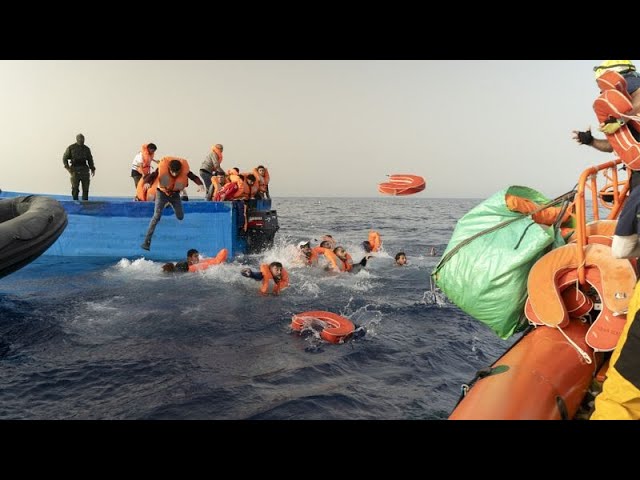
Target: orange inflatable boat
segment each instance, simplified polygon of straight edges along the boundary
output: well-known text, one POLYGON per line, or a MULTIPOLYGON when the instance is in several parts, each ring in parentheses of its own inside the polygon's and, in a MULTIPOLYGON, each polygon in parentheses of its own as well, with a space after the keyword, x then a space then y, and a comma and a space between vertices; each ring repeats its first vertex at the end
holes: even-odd
POLYGON ((595 373, 602 354, 594 354, 584 339, 589 326, 573 319, 563 332, 590 356, 591 364, 587 362, 567 340, 558 329, 543 327, 533 329, 515 344, 485 372, 479 372, 479 378, 470 387, 448 418, 454 420, 556 420, 573 418, 577 411, 595 373))

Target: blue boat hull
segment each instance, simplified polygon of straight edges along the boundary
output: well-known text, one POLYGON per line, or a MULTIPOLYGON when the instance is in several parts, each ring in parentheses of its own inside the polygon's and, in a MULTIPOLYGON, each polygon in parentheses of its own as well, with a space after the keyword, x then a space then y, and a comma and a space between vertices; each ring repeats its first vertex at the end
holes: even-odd
MULTIPOLYGON (((97 197, 89 201, 74 201, 65 196, 45 195, 59 201, 67 213, 68 225, 60 237, 44 254, 62 256, 96 256, 130 258, 143 256, 153 260, 178 260, 184 258, 188 249, 194 248, 207 256, 214 256, 222 248, 228 248, 230 260, 240 254, 250 253, 269 246, 278 227, 276 212, 270 210, 271 199, 248 201, 249 213, 253 218, 269 215, 271 222, 266 232, 261 226, 253 225, 246 233, 242 229, 245 221, 244 212, 244 202, 208 202, 197 200, 183 202, 185 216, 182 221, 178 221, 172 208, 166 208, 155 231, 150 252, 141 248, 154 208, 154 202, 138 202, 116 197, 97 197)), ((29 195, 17 192, 0 192, 0 198, 29 195)))

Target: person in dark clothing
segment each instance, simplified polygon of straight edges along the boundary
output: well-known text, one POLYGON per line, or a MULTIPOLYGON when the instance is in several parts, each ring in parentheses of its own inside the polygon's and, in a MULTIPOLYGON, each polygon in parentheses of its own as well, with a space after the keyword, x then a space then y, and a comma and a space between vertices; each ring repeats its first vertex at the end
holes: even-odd
POLYGON ((189 179, 193 180, 198 186, 197 191, 202 192, 204 189, 202 180, 190 171, 187 160, 174 157, 164 157, 160 162, 157 170, 143 178, 145 191, 147 190, 156 179, 159 178, 159 182, 156 193, 154 213, 149 225, 145 240, 140 247, 146 250, 150 250, 151 240, 157 224, 160 220, 164 209, 167 204, 171 204, 178 220, 184 219, 184 211, 180 194, 183 189, 187 187, 189 179))
POLYGON ((76 143, 69 145, 63 155, 63 163, 64 167, 70 174, 72 196, 74 200, 78 200, 79 190, 80 184, 82 184, 82 200, 88 200, 90 180, 95 174, 95 168, 93 159, 90 148, 84 144, 85 139, 82 133, 76 136, 76 143))

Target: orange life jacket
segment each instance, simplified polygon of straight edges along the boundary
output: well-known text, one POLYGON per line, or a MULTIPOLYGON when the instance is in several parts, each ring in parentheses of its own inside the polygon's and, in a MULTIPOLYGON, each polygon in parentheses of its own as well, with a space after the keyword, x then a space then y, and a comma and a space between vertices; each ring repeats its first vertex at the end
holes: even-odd
POLYGON ((188 174, 190 170, 189 164, 186 159, 175 157, 163 157, 158 166, 158 182, 159 180, 158 188, 169 195, 175 192, 181 191, 188 186, 188 174), (169 163, 173 160, 179 160, 182 165, 181 171, 177 177, 173 177, 169 172, 169 163))
MULTIPOLYGON (((535 211, 541 207, 541 205, 525 198, 514 195, 508 194, 505 197, 505 202, 508 209, 512 211, 525 214, 529 214, 535 211)), ((533 221, 539 224, 543 224, 549 226, 553 225, 556 221, 562 210, 562 207, 548 207, 532 215, 533 221)), ((567 208, 562 219, 561 223, 565 223, 571 217, 571 208, 567 208)))
POLYGON ((372 252, 376 252, 380 249, 381 245, 381 239, 379 233, 376 231, 371 230, 368 235, 368 240, 371 246, 371 250, 372 252))
POLYGON ((323 253, 325 257, 329 262, 329 264, 332 270, 342 272, 350 270, 348 263, 342 260, 334 253, 332 249, 325 248, 319 247, 323 250, 322 254, 323 253))
POLYGON ((228 251, 226 248, 222 248, 214 258, 205 259, 196 264, 189 265, 188 271, 192 272, 199 271, 207 269, 212 266, 222 263, 226 261, 228 255, 228 251))
POLYGON ((247 198, 250 199, 254 198, 257 193, 258 193, 260 186, 258 177, 255 173, 255 171, 253 172, 246 172, 242 173, 245 179, 244 184, 245 182, 245 191, 249 193, 247 193, 247 198), (253 173, 256 178, 254 184, 250 186, 246 181, 247 177, 250 173, 253 173))
POLYGON ((141 148, 142 163, 143 164, 137 167, 137 171, 144 176, 149 175, 151 167, 151 163, 154 158, 155 152, 149 152, 148 144, 143 144, 141 148))
POLYGON ((261 192, 267 192, 270 179, 270 176, 267 168, 265 166, 264 171, 265 171, 264 176, 261 176, 258 172, 258 168, 254 168, 252 173, 254 174, 257 180, 256 182, 258 185, 260 193, 261 192))
POLYGON ((154 182, 150 186, 150 188, 145 191, 144 188, 145 183, 142 178, 138 183, 136 189, 136 198, 140 201, 155 201, 156 194, 157 188, 159 181, 157 177, 154 182))
POLYGON ((269 289, 270 281, 274 284, 272 293, 277 294, 289 285, 289 278, 288 274, 284 268, 281 269, 281 278, 280 282, 276 283, 271 272, 268 264, 261 264, 260 269, 263 276, 262 283, 260 290, 261 294, 267 294, 269 289))
POLYGON ((640 144, 632 135, 628 125, 631 124, 636 131, 640 133, 640 122, 633 120, 628 121, 621 116, 628 113, 633 109, 631 98, 627 91, 627 83, 623 76, 612 70, 608 70, 596 80, 601 91, 600 96, 594 101, 593 108, 599 122, 602 123, 610 117, 621 118, 627 122, 614 133, 606 136, 614 151, 631 170, 640 170, 640 144))

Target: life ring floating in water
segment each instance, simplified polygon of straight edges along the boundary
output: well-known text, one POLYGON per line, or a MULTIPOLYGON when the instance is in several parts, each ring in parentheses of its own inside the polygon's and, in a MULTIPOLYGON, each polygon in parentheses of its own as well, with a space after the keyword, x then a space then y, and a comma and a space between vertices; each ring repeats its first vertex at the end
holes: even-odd
POLYGON ((295 331, 300 331, 307 326, 316 330, 320 329, 320 334, 321 338, 330 343, 341 343, 348 339, 354 332, 355 328, 354 324, 348 319, 331 312, 325 311, 309 311, 296 314, 292 317, 291 329, 295 331))

